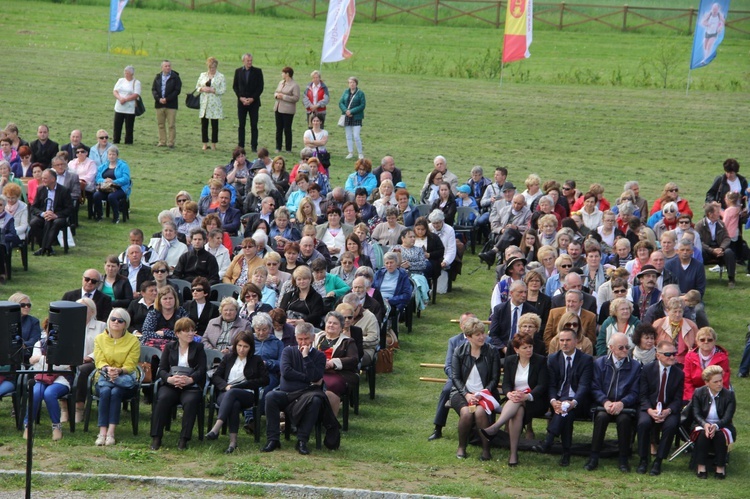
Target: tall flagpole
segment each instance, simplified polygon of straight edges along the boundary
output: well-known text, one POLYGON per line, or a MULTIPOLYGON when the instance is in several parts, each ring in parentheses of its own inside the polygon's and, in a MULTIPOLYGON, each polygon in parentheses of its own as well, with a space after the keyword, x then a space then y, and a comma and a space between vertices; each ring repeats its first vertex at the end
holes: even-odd
POLYGON ((502 87, 503 75, 504 65, 501 60, 500 82, 499 86, 500 88, 502 87))
POLYGON ((688 73, 687 82, 686 92, 686 96, 688 96, 689 92, 690 85, 691 79, 691 73, 692 69, 689 69, 688 73))

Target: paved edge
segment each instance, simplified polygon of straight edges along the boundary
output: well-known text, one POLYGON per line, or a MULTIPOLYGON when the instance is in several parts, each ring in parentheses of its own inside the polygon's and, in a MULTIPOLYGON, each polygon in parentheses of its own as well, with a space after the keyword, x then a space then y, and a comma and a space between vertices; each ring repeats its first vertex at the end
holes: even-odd
MULTIPOLYGON (((81 479, 103 479, 111 481, 115 480, 172 487, 182 485, 194 487, 222 489, 229 486, 249 486, 261 488, 270 493, 288 497, 304 497, 308 498, 321 497, 332 497, 367 499, 410 499, 423 498, 434 499, 447 498, 452 496, 443 496, 392 492, 361 489, 330 487, 323 487, 293 484, 252 482, 193 478, 150 476, 138 476, 114 474, 102 474, 67 472, 51 472, 35 471, 32 476, 62 480, 81 479)), ((25 476, 25 471, 0 469, 0 476, 25 476)))

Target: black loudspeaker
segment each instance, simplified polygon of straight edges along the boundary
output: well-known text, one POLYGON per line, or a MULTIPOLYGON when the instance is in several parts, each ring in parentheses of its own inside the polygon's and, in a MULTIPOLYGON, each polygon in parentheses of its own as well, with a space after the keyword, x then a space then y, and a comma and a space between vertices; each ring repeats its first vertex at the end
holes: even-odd
POLYGON ((0 301, 0 365, 17 365, 23 363, 23 343, 21 329, 21 309, 18 303, 6 301, 0 301))
POLYGON ((49 321, 47 337, 47 365, 67 365, 76 366, 81 364, 83 359, 86 328, 87 306, 75 302, 61 301, 50 302, 49 311, 49 321))

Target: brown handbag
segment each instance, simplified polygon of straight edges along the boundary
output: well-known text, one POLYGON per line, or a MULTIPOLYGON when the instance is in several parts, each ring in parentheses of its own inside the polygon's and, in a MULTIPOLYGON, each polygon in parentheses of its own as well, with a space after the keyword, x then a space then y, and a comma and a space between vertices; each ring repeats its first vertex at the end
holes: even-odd
POLYGON ((139 362, 139 367, 143 372, 143 376, 142 383, 151 383, 153 380, 152 373, 152 369, 151 362, 139 362))

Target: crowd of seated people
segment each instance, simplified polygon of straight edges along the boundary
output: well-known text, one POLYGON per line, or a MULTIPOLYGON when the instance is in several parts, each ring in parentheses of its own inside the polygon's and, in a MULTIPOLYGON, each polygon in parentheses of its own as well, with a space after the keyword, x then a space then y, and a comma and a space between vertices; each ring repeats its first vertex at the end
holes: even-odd
MULTIPOLYGON (((603 185, 593 183, 585 194, 575 190, 574 180, 543 182, 533 173, 526 178, 524 193, 517 193, 506 168, 497 168, 491 181, 476 167, 463 183, 439 155, 420 192, 410 193, 388 155, 374 171, 369 159, 360 159, 344 186, 334 186, 316 158, 305 154, 288 177, 284 158, 268 159, 273 168, 243 168, 244 151, 237 150, 227 167, 216 167, 198 197, 180 190, 174 207, 158 214, 161 230, 145 245, 143 232, 135 228, 123 255, 106 257, 103 274, 91 268, 84 273, 81 289, 68 293, 64 299, 90 301, 96 309, 90 328, 113 339, 139 337, 141 344, 165 351, 155 375, 164 385, 155 401, 152 448, 160 448, 165 415, 178 402, 193 410, 187 391, 204 383, 205 371, 184 352, 215 350, 224 356, 222 372, 212 380, 220 387, 220 419, 212 435, 228 423, 231 449, 237 448, 235 415, 252 405, 252 399, 223 395, 235 388, 285 386, 283 365, 299 368, 315 361, 308 381, 328 385, 328 396, 304 401, 309 407, 327 407, 335 420, 345 388, 356 380, 348 374, 372 361, 384 318, 402 313, 413 294, 413 281, 425 293, 446 293, 461 268, 466 237, 453 230, 458 206, 474 207, 477 235, 486 239, 481 260, 497 265, 489 336, 475 321, 463 332, 467 345, 452 353, 450 403, 460 415, 458 457, 465 457, 471 432, 479 428, 483 459, 489 459, 489 442, 503 423, 511 428, 511 465, 518 464, 518 438, 544 408, 552 411, 547 436, 536 448, 547 453, 558 436, 562 442, 562 465, 569 464, 573 422, 591 407, 597 410, 592 452, 585 469, 597 469, 601 439, 608 422, 616 422, 621 444, 636 429, 672 423, 671 398, 681 398, 678 411, 695 397, 717 396, 707 366, 720 366, 725 390, 729 374, 726 350, 716 345, 717 332, 710 329, 701 298, 706 292, 704 262, 725 267, 730 288, 735 286, 739 222, 732 207, 746 208, 745 193, 736 198, 739 164, 725 163, 726 181, 708 193, 702 218, 691 227, 694 213, 671 181, 649 210, 636 182, 629 181, 613 205, 605 198, 603 185), (659 413, 643 391, 658 376, 641 367, 651 363, 685 372, 682 393, 657 393, 659 413), (486 388, 494 398, 502 376, 499 365, 515 369, 514 379, 503 381, 507 407, 484 413, 466 409, 479 403, 486 388), (239 287, 236 295, 211 303, 211 285, 221 282, 239 287), (628 366, 627 385, 609 389, 613 378, 625 380, 623 364, 628 366), (414 198, 422 200, 429 216, 419 216, 414 198), (547 356, 546 376, 539 372, 539 359, 547 356), (286 360, 279 346, 296 350, 286 360), (188 281, 192 286, 185 291, 175 280, 188 281), (245 235, 235 247, 230 237, 245 235), (322 331, 316 336, 309 334, 308 326, 322 331), (502 414, 493 426, 492 411, 502 414)), ((51 254, 54 239, 89 192, 95 219, 102 217, 101 201, 113 206, 113 222, 118 222, 120 201, 130 195, 130 169, 101 129, 94 149, 70 142, 78 161, 57 156, 46 126, 41 126, 33 148, 2 143, 12 173, 4 176, 5 217, 13 219, 19 241, 29 236, 39 244, 38 254, 51 254), (39 185, 25 203, 10 175, 31 176, 27 186, 39 185), (96 166, 93 190, 87 176, 91 161, 96 166)), ((92 370, 112 370, 106 383, 95 382, 100 397, 113 397, 100 421, 99 445, 113 445, 116 402, 129 394, 130 384, 117 391, 116 377, 136 372, 119 348, 111 365, 98 365, 95 341, 87 353, 92 370)), ((719 416, 692 406, 695 419, 706 427, 700 449, 731 443, 733 403, 719 416)), ((36 363, 45 356, 43 342, 30 327, 24 338, 36 363)), ((178 448, 185 448, 192 432, 191 414, 186 414, 178 448)), ((629 471, 629 447, 620 446, 620 470, 629 471)), ((660 473, 664 445, 660 443, 650 474, 660 473)), ((278 448, 277 434, 270 430, 265 451, 278 448)), ((292 401, 273 398, 264 401, 275 409, 292 401)), ((640 472, 650 465, 639 446, 640 472)), ((53 436, 61 439, 58 416, 53 436)), ((299 453, 309 452, 301 439, 299 453)), ((62 387, 49 396, 64 396, 62 387)))

